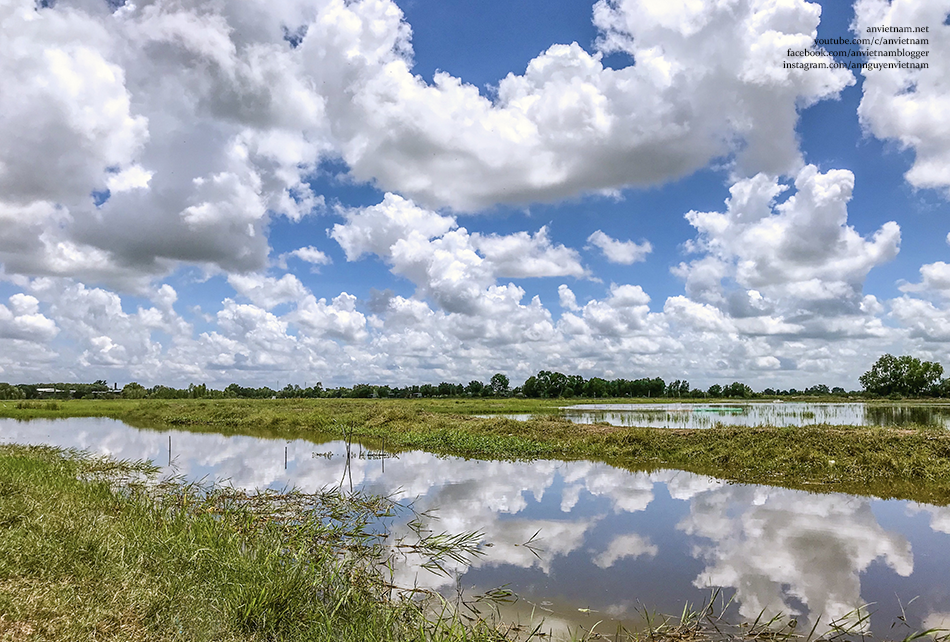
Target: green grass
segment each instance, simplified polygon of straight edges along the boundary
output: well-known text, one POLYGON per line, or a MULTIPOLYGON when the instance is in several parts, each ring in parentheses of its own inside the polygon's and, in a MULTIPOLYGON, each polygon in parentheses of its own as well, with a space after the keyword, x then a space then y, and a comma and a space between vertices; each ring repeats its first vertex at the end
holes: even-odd
MULTIPOLYGON (((269 492, 247 495, 235 489, 196 486, 175 481, 162 484, 144 483, 155 470, 150 464, 121 462, 48 447, 0 445, 0 640, 203 640, 244 641, 269 640, 479 642, 526 639, 527 631, 478 618, 470 620, 438 600, 409 599, 392 591, 379 542, 386 538, 369 535, 368 524, 396 507, 385 498, 326 490, 315 493, 269 492)), ((685 640, 739 642, 766 639, 781 642, 840 641, 861 636, 835 622, 827 634, 796 635, 793 621, 779 617, 749 626, 720 621, 713 606, 715 595, 698 612, 686 604, 680 617, 648 616, 645 631, 618 631, 615 639, 633 642, 685 640)), ((472 534, 454 536, 433 535, 405 545, 433 560, 475 554, 472 534)), ((907 635, 904 642, 926 635, 947 641, 945 630, 907 635)), ((579 630, 577 640, 595 639, 579 630)), ((509 599, 510 592, 499 591, 500 599, 509 599)))
POLYGON ((563 400, 472 399, 468 400, 234 400, 128 401, 110 400, 57 402, 57 407, 17 408, 15 402, 0 403, 0 415, 21 418, 81 416, 111 416, 141 428, 182 429, 275 438, 302 438, 317 441, 347 436, 378 446, 384 439, 388 450, 415 449, 474 458, 526 459, 544 458, 597 460, 632 470, 675 468, 745 483, 760 483, 818 491, 835 491, 913 500, 942 505, 950 504, 950 431, 925 427, 903 428, 812 426, 792 428, 758 427, 724 427, 705 430, 662 429, 573 424, 554 413, 563 400), (499 417, 476 418, 469 415, 496 412, 538 414, 532 421, 520 422, 499 417))
POLYGON ((394 597, 378 562, 379 549, 363 534, 368 519, 392 507, 384 499, 325 492, 316 496, 293 494, 246 496, 224 489, 204 489, 178 483, 155 487, 117 483, 117 477, 147 473, 150 466, 110 461, 44 447, 0 446, 0 640, 436 640, 490 640, 494 633, 485 623, 465 626, 449 612, 433 618, 418 602, 394 597), (301 510, 301 506, 316 501, 318 510, 301 510))

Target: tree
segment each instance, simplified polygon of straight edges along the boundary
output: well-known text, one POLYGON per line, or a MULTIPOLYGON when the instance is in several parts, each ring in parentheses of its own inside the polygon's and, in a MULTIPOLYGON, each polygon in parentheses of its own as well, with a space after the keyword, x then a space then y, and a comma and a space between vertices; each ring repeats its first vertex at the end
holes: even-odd
POLYGON ((124 386, 121 393, 122 398, 127 399, 141 399, 146 397, 146 389, 140 384, 136 382, 131 382, 124 386))
MULTIPOLYGON (((347 396, 353 398, 371 398, 374 392, 374 387, 368 384, 355 384, 350 392, 347 396)), ((429 387, 435 390, 433 386, 429 387)), ((434 396, 431 393, 429 396, 434 396)))
POLYGON ((208 392, 206 384, 203 383, 198 385, 191 383, 187 390, 187 396, 193 399, 197 399, 206 397, 208 392))
POLYGON ((540 391, 538 384, 537 377, 531 375, 525 382, 522 387, 522 392, 526 397, 535 398, 540 396, 540 391))
POLYGON ((537 376, 538 387, 541 392, 540 396, 546 398, 557 398, 561 397, 568 384, 567 376, 559 372, 540 371, 537 376))
POLYGON ((752 389, 746 384, 739 382, 734 382, 722 390, 722 395, 726 397, 745 398, 750 398, 753 394, 752 389))
POLYGON ((667 392, 666 396, 671 397, 685 397, 689 395, 690 385, 688 381, 684 380, 676 380, 667 385, 667 392))
POLYGON ((607 381, 601 378, 593 377, 586 384, 587 395, 594 398, 607 396, 607 381))
POLYGON ((501 373, 496 373, 491 378, 489 386, 495 396, 507 395, 509 391, 510 380, 507 376, 501 373))
POLYGON ((878 359, 869 371, 866 372, 858 379, 865 391, 884 396, 894 394, 905 396, 914 396, 933 391, 938 384, 943 372, 943 366, 935 362, 925 362, 908 355, 897 357, 886 353, 878 359))
POLYGON ((567 375, 568 383, 567 390, 565 390, 565 396, 569 396, 582 395, 585 387, 586 383, 583 377, 579 375, 567 375), (571 394, 567 394, 569 390, 571 394))
POLYGON ((0 383, 0 399, 5 400, 13 400, 22 399, 26 396, 23 390, 17 386, 6 383, 0 383))
POLYGON ((299 398, 303 396, 303 391, 298 384, 292 384, 288 383, 282 390, 277 393, 277 398, 299 398))

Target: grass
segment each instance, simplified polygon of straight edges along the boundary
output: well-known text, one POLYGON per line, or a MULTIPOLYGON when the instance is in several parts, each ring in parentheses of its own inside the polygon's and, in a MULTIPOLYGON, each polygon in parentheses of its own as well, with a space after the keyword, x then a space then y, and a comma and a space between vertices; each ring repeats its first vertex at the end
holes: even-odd
MULTIPOLYGON (((486 642, 544 639, 543 623, 530 630, 481 616, 491 605, 516 599, 508 590, 499 589, 474 598, 459 595, 456 604, 418 589, 393 587, 387 568, 393 551, 416 554, 437 570, 442 559, 464 560, 478 553, 477 534, 446 535, 417 530, 412 537, 385 544, 388 535, 375 529, 378 520, 399 508, 388 498, 326 490, 313 493, 267 491, 249 494, 231 488, 202 486, 174 480, 156 484, 151 464, 119 461, 48 447, 0 445, 0 640, 192 640, 261 641, 266 640, 486 642)), ((809 634, 795 630, 795 620, 781 616, 751 623, 732 623, 721 617, 729 606, 715 594, 697 610, 687 603, 678 619, 644 610, 646 629, 605 635, 592 629, 576 631, 576 640, 750 642, 754 640, 830 642, 866 637, 867 608, 818 629, 818 619, 809 634)), ((947 631, 912 631, 903 642, 925 637, 947 642, 947 631)))
POLYGON ((414 449, 473 458, 524 459, 591 459, 632 470, 679 469, 743 483, 759 483, 816 491, 834 491, 912 500, 941 505, 950 504, 950 431, 922 426, 911 428, 854 427, 821 425, 800 427, 720 427, 704 430, 662 429, 573 424, 557 415, 558 400, 471 399, 467 400, 234 400, 129 401, 111 400, 57 402, 56 407, 19 407, 13 402, 0 403, 0 415, 18 418, 85 416, 115 417, 140 428, 174 428, 285 439, 302 438, 316 441, 345 437, 376 445, 385 440, 387 450, 414 449), (475 418, 470 415, 496 412, 534 413, 536 418, 523 423, 501 417, 475 418))
MULTIPOLYGON (((870 622, 873 604, 862 605, 836 618, 827 618, 822 614, 817 614, 809 630, 799 630, 798 618, 781 613, 766 619, 764 608, 753 621, 735 622, 723 617, 736 596, 726 600, 721 589, 714 589, 708 598, 698 608, 687 602, 679 616, 663 615, 642 607, 640 612, 645 625, 643 629, 632 634, 622 629, 618 630, 617 637, 622 633, 639 642, 704 641, 725 642, 729 641, 800 642, 843 642, 860 639, 864 642, 871 639, 870 622)), ((950 642, 950 630, 938 628, 919 630, 908 624, 905 612, 892 623, 887 639, 910 642, 924 638, 936 642, 950 642)))
MULTIPOLYGON (((387 583, 378 540, 366 528, 374 518, 394 508, 386 498, 348 495, 327 491, 310 496, 294 492, 247 495, 228 489, 203 488, 178 482, 155 485, 130 482, 151 472, 150 466, 95 458, 46 447, 0 446, 0 640, 468 640, 473 642, 498 638, 486 623, 465 624, 449 612, 433 618, 418 600, 402 597, 387 583)), ((422 554, 440 554, 424 541, 401 543, 422 554)), ((465 554, 465 546, 448 547, 454 555, 465 554)))

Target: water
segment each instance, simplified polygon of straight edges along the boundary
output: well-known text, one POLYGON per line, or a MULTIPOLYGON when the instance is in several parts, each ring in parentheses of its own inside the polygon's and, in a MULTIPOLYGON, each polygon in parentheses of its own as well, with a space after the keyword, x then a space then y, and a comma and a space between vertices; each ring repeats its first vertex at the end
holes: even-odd
MULTIPOLYGON (((880 636, 903 638, 911 629, 890 629, 904 605, 919 596, 906 611, 912 627, 950 626, 950 508, 840 494, 813 494, 766 486, 726 484, 713 478, 675 471, 632 473, 598 463, 546 461, 524 462, 477 461, 410 451, 370 460, 357 444, 347 466, 345 443, 274 440, 172 431, 142 431, 110 419, 81 419, 21 422, 0 418, 0 442, 45 443, 77 448, 125 459, 151 459, 167 472, 193 479, 224 480, 244 489, 296 487, 307 490, 340 485, 388 494, 396 492, 418 510, 437 509, 436 532, 484 532, 487 556, 450 567, 469 595, 507 583, 523 599, 504 615, 516 619, 545 618, 545 630, 588 629, 600 620, 597 631, 614 632, 617 621, 635 627, 641 604, 665 613, 680 613, 686 600, 699 605, 715 585, 736 596, 738 613, 752 621, 764 609, 767 617, 779 612, 798 617, 800 631, 822 613, 822 622, 872 602, 871 626, 880 636)), ((436 589, 452 595, 457 581, 405 565, 396 568, 398 584, 436 589)))
POLYGON ((744 403, 688 404, 684 403, 646 404, 587 404, 570 406, 562 409, 565 417, 572 422, 585 424, 603 422, 619 426, 704 429, 720 424, 730 426, 750 426, 765 425, 778 427, 823 424, 858 426, 871 425, 882 426, 929 425, 950 428, 950 404, 914 405, 883 405, 859 403, 759 403, 744 403))

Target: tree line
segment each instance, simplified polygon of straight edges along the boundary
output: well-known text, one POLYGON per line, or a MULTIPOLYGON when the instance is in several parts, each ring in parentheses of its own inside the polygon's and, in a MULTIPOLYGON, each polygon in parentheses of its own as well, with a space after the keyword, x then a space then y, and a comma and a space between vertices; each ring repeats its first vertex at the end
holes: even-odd
POLYGON ((693 387, 688 381, 679 379, 667 382, 660 378, 617 379, 591 378, 543 370, 528 378, 522 386, 511 388, 509 378, 501 373, 494 374, 487 383, 473 380, 467 384, 446 382, 398 387, 360 383, 350 387, 325 388, 319 383, 305 387, 290 383, 278 391, 266 386, 255 388, 232 383, 222 390, 216 390, 204 384, 192 384, 182 389, 161 385, 147 388, 136 382, 126 384, 121 390, 110 388, 104 379, 92 383, 0 384, 0 399, 71 398, 190 399, 245 398, 249 399, 294 398, 405 398, 472 397, 579 398, 637 398, 748 399, 753 397, 846 395, 872 397, 950 397, 950 379, 942 379, 943 368, 939 363, 924 361, 908 355, 897 357, 885 353, 860 379, 862 391, 847 391, 842 388, 818 384, 802 389, 765 389, 758 393, 745 383, 736 381, 729 384, 714 384, 705 389, 693 387))

